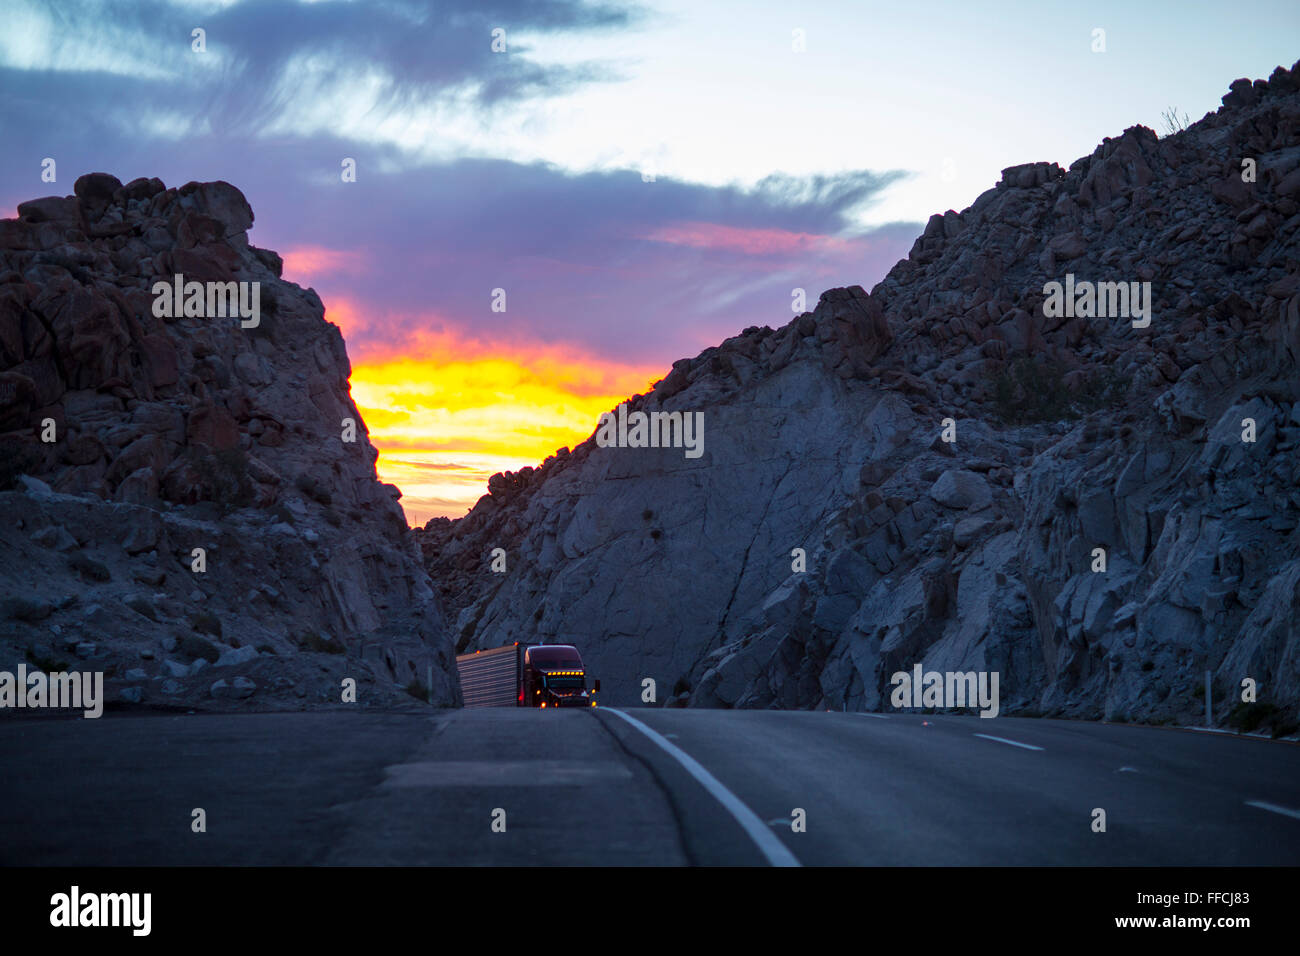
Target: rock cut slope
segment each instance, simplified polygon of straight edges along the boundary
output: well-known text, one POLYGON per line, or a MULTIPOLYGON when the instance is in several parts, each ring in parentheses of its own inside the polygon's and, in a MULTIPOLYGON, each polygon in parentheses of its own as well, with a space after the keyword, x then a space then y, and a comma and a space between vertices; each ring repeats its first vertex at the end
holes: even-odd
POLYGON ((99 670, 108 674, 111 699, 167 706, 221 706, 240 699, 265 708, 340 701, 343 678, 356 679, 362 705, 405 700, 409 685, 442 704, 457 703, 459 692, 440 608, 396 500, 401 492, 376 480, 374 449, 349 391, 350 366, 341 334, 314 291, 282 280, 280 256, 248 244, 254 214, 239 189, 219 181, 168 189, 156 178, 126 183, 99 172, 76 180, 74 196, 41 198, 18 206, 19 219, 0 220, 0 651, 0 667, 99 670), (258 283, 259 320, 201 315, 158 317, 153 287, 176 278, 207 283, 258 283))
POLYGON ((889 675, 902 669, 998 671, 1004 712, 1190 722, 1202 713, 1204 671, 1213 671, 1217 717, 1293 728, 1300 691, 1300 84, 1300 64, 1258 81, 1236 80, 1219 110, 1172 137, 1134 126, 1068 168, 1041 162, 1011 168, 967 209, 933 216, 910 253, 869 294, 858 287, 826 291, 815 308, 778 329, 756 327, 679 363, 629 409, 704 411, 705 455, 690 461, 679 449, 597 447, 594 437, 532 469, 493 477, 488 492, 464 519, 430 521, 421 535, 426 560, 448 604, 461 650, 513 641, 575 641, 614 703, 638 702, 653 679, 658 703, 725 707, 888 708, 889 675), (1075 281, 1150 288, 1150 318, 1055 314, 1047 283, 1075 281), (1258 684, 1259 703, 1238 708, 1245 678, 1258 684), (491 572, 493 548, 506 549, 507 571, 491 572))

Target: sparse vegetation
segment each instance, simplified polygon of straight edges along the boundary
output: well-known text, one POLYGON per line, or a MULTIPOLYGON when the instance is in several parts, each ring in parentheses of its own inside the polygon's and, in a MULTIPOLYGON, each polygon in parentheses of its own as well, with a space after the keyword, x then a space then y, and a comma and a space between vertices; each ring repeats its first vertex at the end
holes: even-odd
POLYGON ((1268 730, 1274 738, 1294 735, 1300 727, 1281 707, 1269 702, 1244 702, 1238 704, 1229 715, 1226 722, 1231 727, 1242 733, 1251 733, 1261 730, 1268 730))
POLYGON ((47 603, 36 601, 20 596, 9 596, 0 601, 0 616, 32 623, 43 619, 51 613, 52 607, 47 603))
POLYGON ((297 476, 294 486, 300 491, 320 504, 329 507, 332 503, 332 495, 324 484, 308 474, 304 473, 297 476))
POLYGON ((24 474, 32 474, 39 470, 41 460, 39 454, 25 442, 9 440, 0 444, 0 491, 10 490, 17 486, 19 477, 24 474))
POLYGON ((177 647, 180 653, 192 659, 202 658, 213 664, 220 658, 220 650, 216 645, 206 639, 194 634, 187 634, 178 638, 177 647))
POLYGON ((190 448, 187 453, 190 462, 202 485, 204 497, 214 503, 225 513, 251 505, 254 499, 254 490, 248 472, 248 455, 240 448, 227 449, 214 452, 206 452, 200 449, 190 448))
POLYGON ((1277 710, 1276 706, 1268 703, 1243 703, 1237 705, 1227 718, 1227 724, 1240 732, 1249 733, 1254 731, 1277 710))
POLYGON ((1128 387, 1128 379, 1110 371, 1099 371, 1086 376, 1077 389, 1068 389, 1064 382, 1066 369, 1057 362, 1020 357, 993 376, 991 383, 994 411, 1004 423, 1015 425, 1074 420, 1090 412, 1116 405, 1123 397, 1128 387))
POLYGON ((65 672, 69 665, 67 661, 42 654, 32 647, 27 647, 25 654, 26 661, 46 673, 65 672))
POLYGON ((346 653, 346 648, 341 642, 331 636, 323 636, 316 631, 304 630, 295 637, 294 641, 301 650, 318 653, 341 654, 346 653))
POLYGON ((72 569, 80 574, 83 579, 99 582, 108 582, 111 578, 111 573, 105 565, 80 553, 75 553, 68 558, 68 564, 72 569))
POLYGON ((1080 413, 1085 414, 1119 405, 1123 400, 1131 380, 1112 370, 1096 371, 1085 377, 1082 386, 1073 394, 1077 409, 1080 413))
POLYGON ((406 692, 413 697, 417 699, 425 702, 429 701, 429 691, 422 682, 417 678, 412 680, 405 688, 406 692))
POLYGON ((147 618, 152 621, 157 621, 157 614, 152 604, 146 599, 142 597, 136 596, 127 599, 124 603, 127 607, 147 618))
POLYGON ((210 612, 206 611, 199 611, 191 616, 190 623, 195 632, 211 634, 219 638, 222 634, 222 627, 220 619, 210 612))
POLYGON ((1176 108, 1171 106, 1161 114, 1166 130, 1166 135, 1172 135, 1181 132, 1186 129, 1191 125, 1189 116, 1184 112, 1180 116, 1176 108))

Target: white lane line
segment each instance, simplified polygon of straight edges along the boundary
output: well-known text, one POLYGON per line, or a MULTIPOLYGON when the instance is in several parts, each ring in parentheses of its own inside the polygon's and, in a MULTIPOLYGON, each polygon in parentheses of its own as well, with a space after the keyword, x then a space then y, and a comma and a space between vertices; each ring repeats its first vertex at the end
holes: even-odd
POLYGON ((1246 801, 1246 805, 1258 808, 1300 820, 1300 810, 1296 810, 1290 809, 1273 804, 1261 801, 1246 801))
POLYGON ((859 716, 880 719, 889 719, 887 715, 863 712, 858 712, 857 715, 859 716))
POLYGON ((641 721, 614 708, 604 707, 604 712, 613 714, 628 722, 680 763, 698 782, 726 808, 755 843, 771 865, 787 867, 802 866, 797 859, 768 828, 764 822, 737 797, 692 757, 641 721))
POLYGON ((1023 743, 995 736, 975 732, 974 736, 983 738, 1025 749, 1036 751, 1041 751, 1045 748, 1037 746, 1023 743))

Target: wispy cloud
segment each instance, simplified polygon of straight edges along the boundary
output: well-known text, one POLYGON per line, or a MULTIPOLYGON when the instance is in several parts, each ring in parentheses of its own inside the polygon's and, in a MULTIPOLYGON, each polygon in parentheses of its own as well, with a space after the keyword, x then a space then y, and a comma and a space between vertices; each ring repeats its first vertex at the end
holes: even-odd
POLYGON ((756 256, 782 256, 815 251, 842 251, 848 247, 850 240, 776 228, 743 228, 710 223, 681 223, 655 229, 642 237, 653 241, 704 249, 733 251, 756 256))
MULTIPOLYGON (((0 66, 9 71, 124 80, 132 87, 131 111, 147 135, 156 133, 157 115, 202 116, 224 135, 253 138, 333 132, 381 140, 420 154, 435 123, 465 118, 514 103, 567 93, 585 85, 617 79, 619 72, 609 63, 544 64, 532 58, 528 38, 547 34, 634 28, 644 15, 639 6, 571 0, 492 0, 454 5, 396 0, 380 4, 340 2, 302 3, 285 0, 228 4, 185 4, 148 0, 56 0, 50 3, 15 0, 7 6, 5 30, 0 32, 0 66), (203 29, 203 51, 193 50, 192 32, 203 29), (504 43, 505 51, 493 51, 494 40, 504 43)), ((120 106, 120 83, 86 84, 79 100, 67 103, 91 112, 120 106)))
POLYGON ((464 512, 493 471, 521 467, 589 434, 598 414, 665 374, 672 363, 747 327, 789 321, 792 287, 804 287, 811 302, 827 286, 872 281, 908 251, 917 224, 862 230, 855 216, 906 174, 900 170, 770 175, 751 183, 707 184, 661 175, 652 183, 630 168, 580 168, 517 158, 520 130, 544 126, 555 98, 618 83, 630 59, 558 53, 561 36, 628 36, 651 18, 640 6, 570 0, 467 0, 457 3, 306 3, 29 2, 17 0, 10 22, 23 25, 0 36, 0 124, 13 147, 0 152, 0 206, 70 189, 78 174, 103 169, 124 179, 157 175, 170 185, 222 178, 242 188, 257 214, 251 241, 282 253, 285 279, 315 287, 345 336, 354 371, 353 389, 380 453, 380 474, 403 487, 410 516, 464 512), (58 159, 58 183, 42 182, 40 159, 58 159), (344 184, 339 169, 345 156, 357 160, 357 181, 344 184), (508 53, 492 53, 492 30, 504 28, 508 53), (207 53, 191 51, 191 30, 205 29, 207 53), (498 288, 509 302, 503 312, 491 307, 498 288))
POLYGON ((333 249, 316 245, 299 245, 280 251, 283 263, 283 277, 297 282, 325 275, 354 275, 365 271, 368 267, 364 251, 355 249, 333 249))

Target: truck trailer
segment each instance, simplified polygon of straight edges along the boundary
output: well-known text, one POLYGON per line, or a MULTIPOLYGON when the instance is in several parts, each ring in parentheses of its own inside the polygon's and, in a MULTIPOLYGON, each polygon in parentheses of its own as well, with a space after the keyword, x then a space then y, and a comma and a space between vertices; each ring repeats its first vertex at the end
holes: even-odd
POLYGON ((594 707, 601 682, 595 680, 589 692, 582 660, 576 646, 561 644, 513 644, 456 656, 465 707, 502 707, 506 706, 549 707, 594 707))

